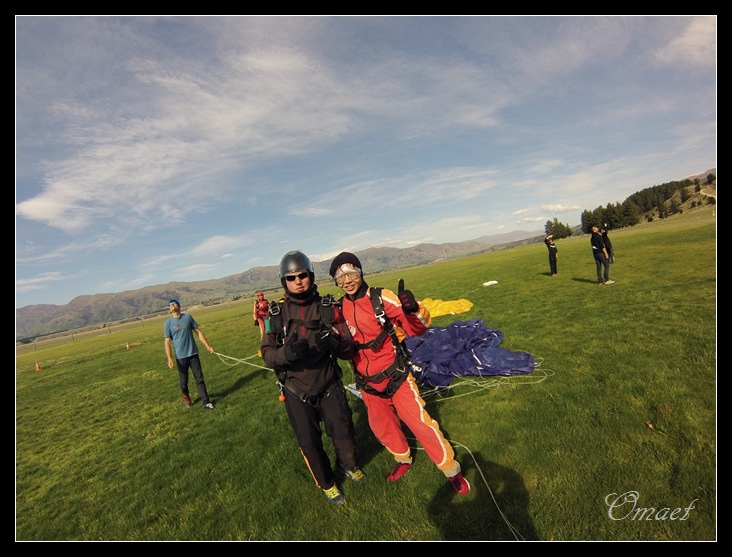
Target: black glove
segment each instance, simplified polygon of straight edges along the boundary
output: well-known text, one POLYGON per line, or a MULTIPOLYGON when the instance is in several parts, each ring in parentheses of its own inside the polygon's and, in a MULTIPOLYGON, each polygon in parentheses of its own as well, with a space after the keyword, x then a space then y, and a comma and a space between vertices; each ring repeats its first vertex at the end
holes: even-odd
POLYGON ((292 363, 309 356, 309 344, 306 338, 298 339, 296 333, 284 346, 284 351, 285 357, 289 363, 292 363))
POLYGON ((419 311, 419 307, 417 302, 414 297, 413 293, 409 290, 404 290, 404 280, 400 278, 398 286, 398 297, 402 306, 404 313, 414 313, 419 311))
POLYGON ((339 343, 338 334, 331 329, 327 330, 322 330, 317 332, 315 336, 315 342, 316 344, 314 349, 315 353, 320 354, 328 353, 337 350, 339 343))
POLYGON ((257 319, 254 320, 254 325, 255 327, 259 325, 259 323, 257 319))

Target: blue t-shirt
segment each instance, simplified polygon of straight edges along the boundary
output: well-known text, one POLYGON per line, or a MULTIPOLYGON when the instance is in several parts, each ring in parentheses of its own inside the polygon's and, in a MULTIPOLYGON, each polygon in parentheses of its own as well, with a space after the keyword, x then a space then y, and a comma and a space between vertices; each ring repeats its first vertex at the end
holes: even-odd
POLYGON ((180 318, 169 317, 164 324, 164 338, 171 338, 173 343, 176 359, 183 359, 198 354, 198 348, 193 335, 193 331, 199 327, 192 316, 188 314, 181 314, 180 318))

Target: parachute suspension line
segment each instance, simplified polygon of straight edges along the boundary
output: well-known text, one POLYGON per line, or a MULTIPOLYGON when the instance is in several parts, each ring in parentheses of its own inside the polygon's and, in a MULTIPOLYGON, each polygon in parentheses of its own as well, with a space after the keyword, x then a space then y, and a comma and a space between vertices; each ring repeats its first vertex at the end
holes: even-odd
POLYGON ((481 468, 469 448, 457 442, 450 440, 451 443, 465 449, 470 455, 490 495, 497 510, 514 537, 518 541, 525 541, 524 537, 521 534, 510 522, 499 506, 493 493, 481 468))
MULTIPOLYGON (((463 444, 450 439, 445 439, 451 444, 462 448, 466 450, 470 456, 488 491, 499 514, 517 541, 525 541, 524 537, 521 534, 510 522, 499 506, 493 493, 481 468, 471 450, 463 444)), ((423 450, 425 449, 418 444, 416 446, 416 450, 423 450)), ((418 441, 414 438, 407 438, 411 440, 418 441)))
POLYGON ((539 368, 540 362, 530 375, 490 376, 456 376, 449 386, 428 388, 420 383, 420 390, 423 398, 432 402, 441 402, 480 393, 485 390, 507 385, 528 385, 541 383, 556 373, 552 370, 539 368), (472 391, 455 394, 456 390, 460 388, 472 388, 472 391), (451 395, 447 398, 448 391, 452 391, 451 395))
POLYGON ((259 369, 272 369, 260 364, 254 363, 247 361, 253 358, 258 358, 258 354, 242 359, 236 358, 229 356, 216 352, 212 353, 218 357, 225 365, 232 367, 241 364, 246 364, 259 369))
MULTIPOLYGON (((539 384, 556 373, 551 369, 539 369, 544 359, 537 359, 537 364, 531 375, 491 376, 457 376, 447 387, 429 387, 421 383, 415 375, 415 380, 419 386, 421 396, 427 402, 442 402, 480 393, 488 389, 509 385, 539 384), (472 387, 471 391, 456 395, 453 389, 472 387)), ((344 384, 347 390, 359 398, 361 398, 355 384, 355 372, 351 360, 346 361, 352 374, 352 383, 348 384, 344 379, 344 384)))
POLYGON ((499 378, 492 377, 488 378, 483 378, 467 379, 464 377, 458 377, 447 387, 435 387, 428 389, 421 388, 421 395, 426 401, 433 402, 442 402, 466 396, 478 394, 485 390, 492 388, 496 388, 510 383, 509 378, 505 377, 499 378), (462 387, 473 387, 473 390, 456 395, 454 389, 462 387), (448 391, 452 391, 449 397, 446 396, 448 391))

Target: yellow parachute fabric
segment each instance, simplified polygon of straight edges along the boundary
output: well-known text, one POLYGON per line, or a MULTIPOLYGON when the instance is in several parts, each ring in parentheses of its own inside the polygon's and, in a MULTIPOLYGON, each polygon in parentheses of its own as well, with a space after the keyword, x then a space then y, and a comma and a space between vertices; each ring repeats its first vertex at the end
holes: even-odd
POLYGON ((427 298, 420 301, 429 309, 432 318, 444 315, 452 315, 464 313, 472 309, 473 303, 466 299, 461 299, 449 301, 444 301, 439 299, 435 300, 427 298))

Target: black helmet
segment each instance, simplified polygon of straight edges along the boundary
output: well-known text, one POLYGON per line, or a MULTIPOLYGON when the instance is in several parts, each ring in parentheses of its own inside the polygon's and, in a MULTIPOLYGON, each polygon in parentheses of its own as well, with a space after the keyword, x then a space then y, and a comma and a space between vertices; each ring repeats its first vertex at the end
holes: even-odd
POLYGON ((310 259, 303 253, 299 251, 291 251, 284 255, 279 264, 278 271, 282 286, 285 287, 285 277, 288 273, 292 273, 297 271, 306 270, 310 273, 310 277, 313 282, 315 277, 314 273, 314 269, 310 259))

